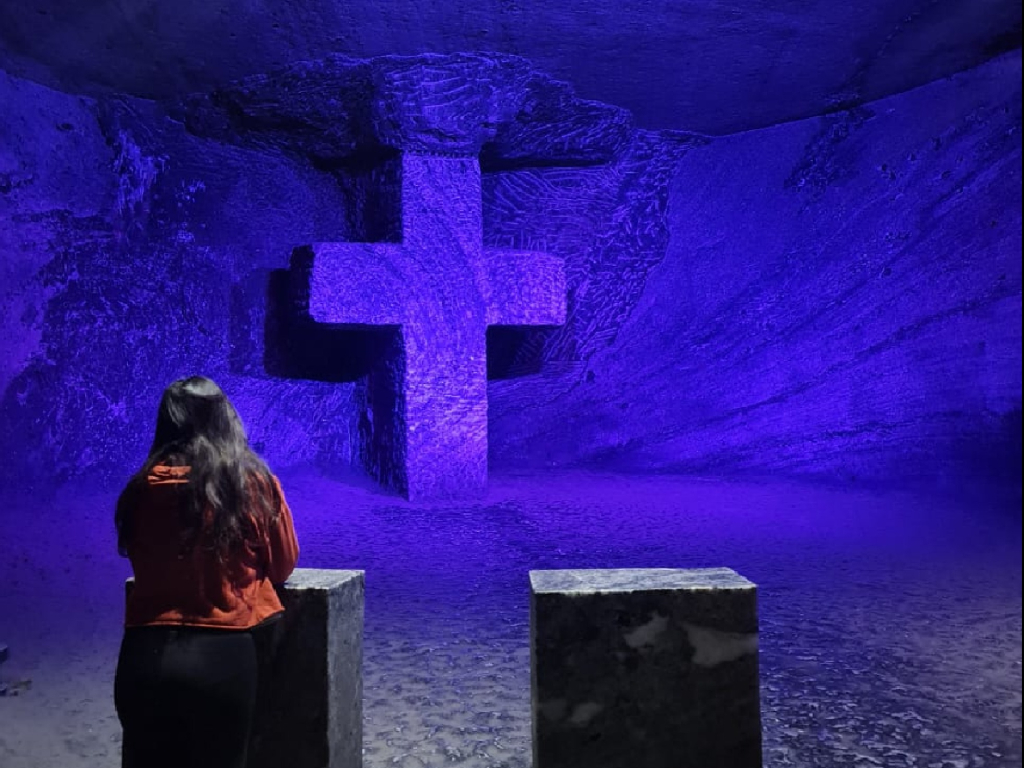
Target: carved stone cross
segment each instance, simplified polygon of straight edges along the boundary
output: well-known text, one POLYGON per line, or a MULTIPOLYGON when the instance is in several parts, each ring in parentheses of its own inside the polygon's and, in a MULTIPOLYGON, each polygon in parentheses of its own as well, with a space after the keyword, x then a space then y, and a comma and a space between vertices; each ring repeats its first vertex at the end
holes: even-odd
POLYGON ((352 327, 391 326, 399 333, 393 348, 379 350, 382 358, 367 387, 368 446, 364 446, 368 467, 380 482, 405 494, 411 500, 473 495, 485 489, 488 474, 486 332, 489 325, 517 326, 558 325, 566 319, 566 285, 562 259, 543 253, 483 248, 481 178, 478 157, 405 153, 400 158, 401 240, 395 243, 318 243, 295 249, 291 268, 308 300, 308 313, 315 322, 352 327))
MULTIPOLYGON (((555 325, 566 321, 566 280, 561 259, 541 253, 484 249, 483 245, 480 158, 497 167, 607 164, 633 141, 632 116, 620 108, 578 98, 569 85, 535 70, 529 62, 507 54, 458 54, 356 60, 341 56, 296 63, 275 72, 244 79, 210 94, 193 94, 180 107, 189 130, 198 135, 304 156, 324 169, 373 158, 384 161, 384 177, 364 177, 388 192, 380 199, 391 207, 391 158, 396 157, 402 223, 368 235, 389 242, 309 244, 293 251, 289 279, 312 321, 332 326, 387 329, 366 338, 384 339, 367 377, 359 443, 365 465, 378 480, 414 499, 471 496, 485 487, 487 471, 486 329, 490 325, 555 325)), ((360 187, 354 219, 365 223, 375 209, 360 187)))

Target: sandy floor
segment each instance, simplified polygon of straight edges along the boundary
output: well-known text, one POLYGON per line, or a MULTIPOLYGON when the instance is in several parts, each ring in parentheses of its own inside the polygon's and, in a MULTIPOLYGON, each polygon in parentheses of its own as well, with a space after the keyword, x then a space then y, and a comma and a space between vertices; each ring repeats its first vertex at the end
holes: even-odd
MULTIPOLYGON (((927 768, 1021 765, 1021 537, 1019 496, 1002 503, 967 493, 955 502, 904 494, 818 489, 782 484, 742 484, 584 474, 497 478, 487 499, 477 504, 417 506, 309 473, 283 472, 303 547, 302 567, 365 568, 367 589, 365 641, 365 765, 369 768, 439 766, 529 767, 528 570, 532 568, 731 566, 761 586, 764 764, 771 766, 917 766, 927 768)), ((118 765, 119 733, 111 692, 127 563, 115 556, 111 523, 113 491, 71 487, 25 495, 0 494, 0 641, 11 645, 11 659, 0 670, 7 683, 32 680, 18 696, 0 697, 0 764, 5 768, 113 768, 118 765)))

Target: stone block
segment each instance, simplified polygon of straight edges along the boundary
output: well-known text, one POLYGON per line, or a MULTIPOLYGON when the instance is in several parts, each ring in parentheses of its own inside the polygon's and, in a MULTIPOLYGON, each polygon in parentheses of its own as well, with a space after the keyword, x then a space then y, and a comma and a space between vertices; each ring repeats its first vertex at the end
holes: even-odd
POLYGON ((758 768, 762 765, 758 659, 758 629, 755 585, 728 568, 691 570, 660 569, 531 571, 531 653, 534 768, 758 768))

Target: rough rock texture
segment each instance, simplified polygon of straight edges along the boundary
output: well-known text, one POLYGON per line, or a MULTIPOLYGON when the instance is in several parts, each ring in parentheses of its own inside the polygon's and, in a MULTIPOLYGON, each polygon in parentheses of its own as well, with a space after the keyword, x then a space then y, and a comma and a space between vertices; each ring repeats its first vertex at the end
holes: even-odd
MULTIPOLYGON (((620 468, 721 472, 783 473, 834 478, 1001 478, 1020 483, 1021 413, 1021 60, 1019 52, 978 70, 855 111, 713 141, 686 153, 658 202, 669 214, 610 219, 631 236, 633 221, 668 248, 600 252, 609 228, 575 238, 576 258, 566 256, 572 302, 563 340, 546 352, 556 361, 573 344, 582 368, 569 374, 491 382, 492 455, 496 461, 603 462, 620 468)), ((499 182, 492 193, 520 213, 515 221, 528 232, 554 232, 549 189, 558 172, 544 170, 499 182)), ((638 200, 616 209, 641 211, 638 200)), ((559 243, 548 243, 548 251, 560 255, 559 243)))
POLYGON ((42 349, 47 304, 54 291, 45 285, 38 271, 56 257, 56 239, 65 252, 107 235, 108 228, 100 213, 112 208, 118 196, 117 178, 113 172, 115 155, 100 131, 92 103, 9 77, 0 70, 0 188, 0 328, 0 392, 6 392, 11 382, 42 349))
POLYGON ((369 169, 355 196, 366 237, 382 237, 386 242, 315 244, 295 251, 292 266, 297 308, 296 334, 309 330, 330 338, 332 327, 343 326, 345 341, 367 328, 382 329, 364 347, 380 346, 367 362, 359 420, 363 465, 382 483, 416 499, 467 496, 485 490, 487 474, 486 331, 488 326, 557 325, 565 320, 566 284, 561 260, 541 253, 483 248, 480 154, 492 165, 541 164, 597 164, 611 161, 629 139, 630 117, 623 110, 577 99, 567 84, 550 81, 516 57, 459 55, 377 59, 362 63, 338 58, 304 63, 185 102, 183 117, 193 131, 260 146, 270 146, 326 164, 352 159, 369 169))
MULTIPOLYGON (((10 323, 21 322, 20 295, 33 297, 44 337, 34 352, 6 355, 9 384, 0 410, 6 417, 0 445, 21 458, 5 468, 11 476, 63 477, 97 471, 116 475, 139 461, 158 391, 175 376, 201 370, 221 382, 253 426, 254 443, 274 464, 321 460, 349 467, 363 463, 388 484, 417 493, 448 495, 481 487, 486 474, 486 327, 550 324, 564 319, 565 284, 559 260, 524 248, 483 249, 479 153, 490 165, 609 163, 631 140, 630 115, 618 108, 577 100, 567 85, 553 82, 514 57, 457 56, 307 64, 246 83, 175 109, 191 130, 233 140, 239 147, 189 134, 154 105, 139 101, 76 102, 103 155, 97 159, 97 175, 111 190, 96 206, 88 237, 49 224, 39 263, 21 265, 7 295, 10 323), (353 313, 351 288, 369 285, 342 274, 319 275, 314 282, 334 292, 307 318, 295 317, 285 264, 297 243, 354 240, 404 243, 396 268, 416 256, 422 268, 405 276, 407 319, 376 317, 378 294, 363 297, 368 313, 353 313), (347 106, 380 110, 343 135, 366 138, 354 145, 340 139, 314 146, 304 139, 328 123, 343 126, 347 106), (351 76, 372 89, 349 105, 332 95, 339 80, 351 76), (470 399, 449 391, 466 364, 473 368, 470 399), (337 333, 337 324, 384 324, 383 334, 337 333), (393 157, 397 150, 445 154, 413 163, 393 157), (462 471, 437 472, 461 453, 472 457, 462 471), (233 128, 225 135, 210 115, 233 116, 233 128), (455 433, 449 428, 467 407, 472 411, 455 433), (458 251, 465 262, 435 268, 458 251), (406 327, 397 338, 386 329, 390 322, 406 327), (406 403, 405 383, 419 394, 406 403)), ((48 179, 34 155, 15 144, 10 163, 16 179, 48 179)), ((10 80, 13 104, 64 97, 10 80)), ((15 196, 10 209, 11 232, 22 233, 25 201, 15 196)), ((35 194, 44 210, 53 203, 44 185, 35 194)), ((369 245, 370 257, 389 248, 369 245)), ((19 141, 31 143, 31 124, 19 141)))
POLYGON ((364 599, 364 575, 362 571, 297 569, 283 587, 277 588, 286 612, 271 654, 268 707, 258 715, 260 722, 247 768, 276 768, 285 764, 297 768, 361 768, 363 761, 362 699, 364 599))
MULTIPOLYGON (((557 329, 520 338, 496 337, 490 353, 502 361, 501 370, 513 378, 529 373, 540 373, 540 377, 518 380, 511 385, 492 384, 492 389, 501 396, 510 391, 509 405, 522 396, 544 400, 559 389, 549 378, 563 378, 570 386, 586 375, 585 364, 590 357, 612 344, 645 288, 652 269, 664 259, 669 240, 668 189, 679 159, 707 140, 682 134, 637 132, 617 163, 599 168, 540 168, 489 174, 484 181, 485 209, 485 233, 488 243, 496 247, 522 247, 545 251, 564 259, 570 302, 565 325, 557 329)), ((542 446, 536 445, 527 451, 533 456, 542 446)))
MULTIPOLYGON (((930 479, 952 474, 1020 479, 1020 53, 973 71, 857 110, 723 139, 624 130, 622 110, 587 106, 556 85, 542 118, 482 124, 442 111, 452 130, 438 136, 458 146, 483 139, 482 226, 484 247, 546 253, 565 262, 567 321, 557 331, 492 328, 487 333, 491 465, 607 464, 618 468, 930 479), (551 134, 539 129, 560 114, 581 131, 594 114, 595 166, 576 155, 555 167, 551 134), (523 155, 497 146, 512 125, 536 138, 523 155)), ((304 243, 401 241, 400 180, 393 144, 374 139, 376 155, 317 154, 304 140, 344 110, 313 114, 327 88, 311 64, 224 90, 245 110, 174 108, 197 131, 217 133, 211 114, 240 121, 228 141, 196 136, 152 103, 124 98, 91 103, 0 74, 0 319, 0 473, 19 482, 92 474, 120 479, 143 458, 160 389, 177 376, 201 372, 217 379, 237 402, 258 447, 274 465, 319 461, 343 471, 364 461, 366 404, 390 389, 368 389, 367 366, 393 339, 388 330, 348 338, 294 315, 286 268, 294 247, 304 243), (273 101, 273 110, 294 104, 296 145, 282 145, 283 128, 255 109, 271 87, 296 88, 304 70, 315 98, 273 101)), ((481 57, 452 57, 455 81, 475 67, 489 74, 484 95, 446 89, 436 57, 366 64, 393 91, 408 93, 411 66, 445 103, 494 104, 504 65, 517 89, 551 81, 524 76, 517 59, 489 68, 481 57)), ((410 139, 427 102, 410 97, 409 112, 388 122, 410 139)))
POLYGON ((121 479, 143 460, 161 388, 176 377, 204 371, 219 381, 238 404, 256 445, 273 461, 313 460, 318 453, 346 458, 356 447, 339 412, 352 412, 353 387, 267 376, 266 370, 286 368, 290 360, 264 341, 278 332, 268 307, 275 304, 272 269, 285 266, 290 249, 302 241, 347 238, 344 191, 311 166, 268 154, 260 155, 192 137, 149 102, 117 100, 99 103, 60 94, 0 74, 0 233, 0 320, 0 448, 6 476, 22 481, 98 473, 121 479))
POLYGON ((192 132, 260 147, 270 146, 303 155, 325 163, 389 149, 406 152, 478 155, 483 151, 488 165, 599 164, 611 160, 630 139, 633 117, 623 108, 578 98, 570 85, 538 72, 530 62, 516 56, 458 54, 449 56, 427 55, 407 57, 385 56, 365 61, 336 56, 302 62, 266 75, 255 76, 206 94, 191 95, 176 107, 192 132))
POLYGON ((534 768, 707 768, 762 768, 756 586, 728 568, 707 569, 618 569, 531 571, 531 661, 534 768))
POLYGON ((401 243, 353 244, 321 243, 297 250, 292 263, 304 310, 316 323, 390 329, 390 337, 373 359, 366 378, 366 402, 359 416, 365 465, 376 479, 413 499, 461 497, 486 490, 488 456, 486 332, 488 325, 555 325, 565 320, 565 278, 562 262, 543 253, 483 249, 479 163, 475 156, 449 157, 404 153, 400 159, 401 243))
POLYGON ((41 0, 25 3, 11 0, 0 4, 0 69, 66 88, 108 88, 145 97, 173 97, 182 93, 206 91, 232 80, 333 53, 362 58, 398 54, 500 51, 526 57, 542 70, 575 84, 586 97, 629 108, 646 128, 671 128, 723 134, 805 117, 897 93, 978 64, 994 54, 1020 45, 1021 5, 1017 0, 862 0, 858 2, 751 0, 594 0, 584 3, 557 3, 546 0, 345 0, 297 0, 284 4, 219 0, 176 0, 172 3, 41 0))

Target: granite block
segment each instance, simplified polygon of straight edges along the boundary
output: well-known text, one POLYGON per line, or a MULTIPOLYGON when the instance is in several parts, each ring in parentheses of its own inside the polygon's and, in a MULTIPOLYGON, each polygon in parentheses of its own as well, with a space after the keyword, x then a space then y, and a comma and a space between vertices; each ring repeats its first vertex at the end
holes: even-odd
POLYGON ((758 630, 755 585, 728 568, 689 570, 661 569, 531 571, 531 647, 534 768, 760 768, 762 760, 758 663, 758 630))

